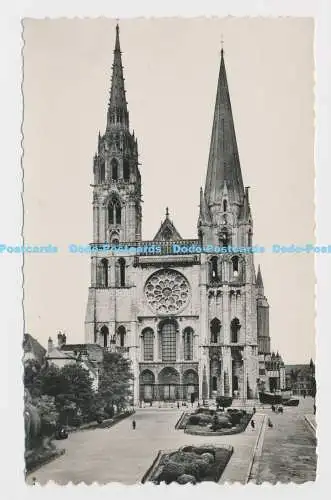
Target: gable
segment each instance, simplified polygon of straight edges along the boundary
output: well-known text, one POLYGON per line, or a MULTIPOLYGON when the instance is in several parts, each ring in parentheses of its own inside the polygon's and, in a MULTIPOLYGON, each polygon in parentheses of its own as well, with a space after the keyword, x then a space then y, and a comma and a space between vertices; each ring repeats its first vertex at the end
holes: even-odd
POLYGON ((162 222, 160 227, 154 238, 154 241, 169 241, 182 240, 182 238, 172 222, 167 216, 165 220, 162 222))

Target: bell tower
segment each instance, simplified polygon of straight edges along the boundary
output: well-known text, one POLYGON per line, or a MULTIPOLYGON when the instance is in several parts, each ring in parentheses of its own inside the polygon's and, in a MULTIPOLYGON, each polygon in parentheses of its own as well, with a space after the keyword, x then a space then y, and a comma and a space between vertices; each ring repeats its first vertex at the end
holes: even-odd
POLYGON ((115 244, 125 241, 141 241, 141 180, 138 162, 138 145, 134 132, 130 133, 129 120, 124 82, 121 49, 120 51, 119 28, 117 24, 113 64, 110 97, 108 106, 106 130, 103 136, 99 132, 97 153, 94 158, 93 169, 94 180, 93 187, 93 227, 94 243, 111 243, 115 244))

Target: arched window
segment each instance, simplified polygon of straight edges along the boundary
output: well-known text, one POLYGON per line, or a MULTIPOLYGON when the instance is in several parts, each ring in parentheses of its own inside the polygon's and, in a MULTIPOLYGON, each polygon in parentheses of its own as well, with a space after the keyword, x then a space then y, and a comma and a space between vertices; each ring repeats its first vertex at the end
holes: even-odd
POLYGON ((100 183, 103 183, 105 180, 105 161, 102 157, 100 160, 100 183))
POLYGON ((121 207, 118 201, 115 206, 115 216, 116 224, 121 224, 121 207))
POLYGON ((128 161, 126 160, 124 160, 123 167, 123 177, 125 181, 128 181, 130 178, 130 166, 128 161))
POLYGON ((233 343, 237 343, 238 341, 238 334, 241 327, 240 322, 238 318, 234 318, 231 322, 231 342, 233 343))
POLYGON ((125 260, 124 258, 120 258, 118 262, 119 264, 119 283, 121 287, 125 286, 125 273, 126 265, 125 260))
POLYGON ((212 391, 217 391, 217 378, 218 377, 214 376, 212 378, 212 391))
POLYGON ((104 258, 104 259, 101 260, 102 274, 101 281, 102 279, 102 286, 108 287, 108 260, 104 258))
POLYGON ((108 209, 108 223, 111 224, 121 224, 121 206, 119 200, 113 200, 109 202, 108 209))
POLYGON ((143 331, 143 357, 144 361, 153 361, 154 357, 154 333, 152 329, 148 328, 143 331))
POLYGON ((233 375, 232 380, 232 390, 234 391, 238 391, 239 388, 238 377, 239 376, 233 375))
POLYGON ((103 347, 107 347, 108 345, 108 341, 109 331, 107 327, 107 326, 104 325, 101 329, 100 332, 100 334, 102 338, 103 343, 103 347))
POLYGON ((184 329, 184 360, 187 361, 193 360, 193 329, 189 327, 184 329))
POLYGON ((121 348, 125 346, 125 342, 126 330, 124 326, 120 326, 118 329, 119 343, 121 348))
POLYGON ((166 321, 163 325, 161 329, 161 346, 162 362, 176 362, 176 328, 174 323, 170 321, 166 321))
POLYGON ((112 159, 111 164, 111 176, 112 180, 117 181, 118 179, 118 163, 116 159, 112 159))
POLYGON ((233 256, 231 260, 232 260, 233 272, 233 274, 235 277, 238 276, 239 266, 239 260, 238 256, 233 256))
POLYGON ((215 256, 210 259, 210 280, 217 280, 219 279, 218 272, 218 257, 215 256))
POLYGON ((227 200, 223 200, 223 211, 226 212, 227 212, 227 200))
POLYGON ((219 334, 221 329, 221 325, 220 321, 216 318, 214 318, 211 322, 210 327, 211 339, 211 343, 218 343, 219 341, 219 334))

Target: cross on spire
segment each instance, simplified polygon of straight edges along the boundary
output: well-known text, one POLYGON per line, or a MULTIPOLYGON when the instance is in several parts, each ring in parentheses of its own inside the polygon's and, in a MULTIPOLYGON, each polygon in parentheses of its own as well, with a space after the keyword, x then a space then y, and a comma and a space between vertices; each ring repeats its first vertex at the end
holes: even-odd
POLYGON ((224 41, 223 32, 221 35, 221 55, 223 54, 224 48, 224 41))

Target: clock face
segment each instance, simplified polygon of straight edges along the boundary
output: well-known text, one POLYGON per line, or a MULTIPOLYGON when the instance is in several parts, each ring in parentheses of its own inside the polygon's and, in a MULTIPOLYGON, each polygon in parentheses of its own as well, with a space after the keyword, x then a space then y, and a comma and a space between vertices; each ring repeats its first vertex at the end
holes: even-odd
POLYGON ((156 272, 148 279, 145 285, 145 295, 148 303, 154 312, 162 314, 172 314, 181 310, 188 304, 190 296, 190 288, 187 279, 180 273, 174 270, 163 269, 156 272))

